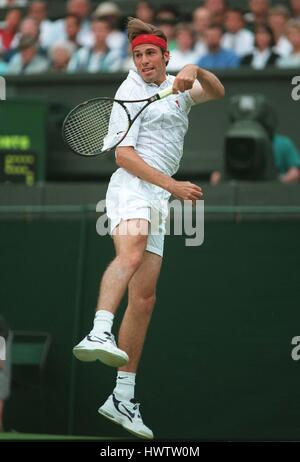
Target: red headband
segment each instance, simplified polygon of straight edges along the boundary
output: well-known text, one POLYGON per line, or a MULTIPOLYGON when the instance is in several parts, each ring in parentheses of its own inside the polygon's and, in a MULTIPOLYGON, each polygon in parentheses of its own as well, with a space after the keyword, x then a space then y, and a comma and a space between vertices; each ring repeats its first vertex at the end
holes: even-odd
POLYGON ((167 49, 167 43, 163 38, 150 34, 141 34, 132 40, 131 44, 132 50, 137 46, 143 44, 152 44, 157 46, 165 50, 167 49))

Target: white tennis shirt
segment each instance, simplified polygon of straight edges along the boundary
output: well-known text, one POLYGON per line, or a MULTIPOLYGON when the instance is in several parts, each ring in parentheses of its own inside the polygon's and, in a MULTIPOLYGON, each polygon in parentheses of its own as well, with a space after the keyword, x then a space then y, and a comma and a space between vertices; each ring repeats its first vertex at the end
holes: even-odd
MULTIPOLYGON (((188 128, 188 114, 191 108, 195 104, 189 92, 187 91, 183 93, 171 95, 149 105, 136 120, 119 146, 133 146, 142 159, 149 165, 170 176, 177 172, 183 152, 184 137, 188 128)), ((134 176, 123 168, 120 168, 112 175, 107 193, 107 210, 109 218, 115 218, 117 206, 125 217, 125 210, 131 209, 134 213, 140 207, 150 206, 164 211, 164 215, 167 214, 167 202, 171 194, 159 187, 134 176)), ((148 98, 172 85, 176 76, 168 75, 165 81, 159 86, 153 83, 147 84, 136 71, 130 70, 126 80, 121 84, 114 99, 127 100, 135 100, 148 98)), ((123 109, 115 105, 111 116, 109 130, 106 141, 108 144, 122 136, 123 127, 127 117, 123 109)), ((145 103, 126 104, 132 118, 145 103)))

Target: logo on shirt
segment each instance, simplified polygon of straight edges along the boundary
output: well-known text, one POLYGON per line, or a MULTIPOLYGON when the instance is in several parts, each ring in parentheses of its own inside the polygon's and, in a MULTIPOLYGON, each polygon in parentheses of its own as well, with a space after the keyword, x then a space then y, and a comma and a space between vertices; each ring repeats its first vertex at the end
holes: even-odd
POLYGON ((178 100, 175 100, 175 101, 177 105, 179 109, 180 107, 180 105, 178 100))

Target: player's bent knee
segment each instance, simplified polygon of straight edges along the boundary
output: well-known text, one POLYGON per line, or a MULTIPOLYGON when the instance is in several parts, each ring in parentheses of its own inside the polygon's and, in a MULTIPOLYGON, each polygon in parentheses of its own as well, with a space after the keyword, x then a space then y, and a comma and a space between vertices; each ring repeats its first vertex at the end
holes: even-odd
POLYGON ((156 296, 157 295, 153 294, 149 296, 141 296, 135 297, 135 301, 134 305, 135 305, 137 310, 141 311, 145 314, 146 314, 150 315, 152 312, 155 305, 156 300, 156 296))
POLYGON ((133 252, 126 257, 126 265, 132 270, 137 270, 141 264, 143 259, 143 252, 141 251, 137 251, 133 252))

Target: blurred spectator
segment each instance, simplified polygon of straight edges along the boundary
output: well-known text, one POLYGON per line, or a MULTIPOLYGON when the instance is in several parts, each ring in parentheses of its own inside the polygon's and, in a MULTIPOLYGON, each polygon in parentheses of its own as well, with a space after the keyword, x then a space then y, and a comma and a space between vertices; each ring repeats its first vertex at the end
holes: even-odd
POLYGON ((50 70, 56 72, 62 72, 66 71, 71 58, 76 49, 76 47, 73 43, 69 42, 56 42, 49 50, 49 57, 51 62, 51 66, 50 70))
POLYGON ((92 32, 93 30, 95 44, 93 48, 82 47, 74 53, 68 67, 68 72, 113 72, 121 69, 121 60, 120 53, 115 50, 110 50, 107 44, 107 38, 111 30, 110 25, 105 19, 94 19, 92 25, 92 32))
POLYGON ((267 23, 267 19, 269 7, 269 0, 249 0, 249 5, 248 3, 249 11, 249 12, 245 14, 245 18, 247 25, 247 27, 253 30, 255 29, 256 25, 261 24, 267 23))
POLYGON ((19 52, 14 55, 8 65, 7 74, 30 74, 39 73, 47 71, 49 67, 49 63, 47 59, 43 56, 39 54, 38 49, 38 43, 37 39, 30 36, 25 35, 21 37, 18 48, 19 52))
POLYGON ((240 63, 240 59, 233 51, 224 49, 221 45, 222 37, 223 32, 221 28, 217 26, 210 26, 205 34, 205 39, 208 51, 208 53, 198 60, 197 65, 201 67, 208 68, 234 68, 238 67, 240 63))
POLYGON ((211 15, 211 21, 213 25, 216 25, 222 27, 224 22, 226 9, 227 3, 226 5, 226 0, 205 0, 204 3, 204 7, 208 9, 211 15))
MULTIPOLYGON (((91 7, 90 0, 68 0, 66 7, 66 15, 73 15, 78 17, 80 24, 80 31, 77 38, 79 44, 86 47, 93 46, 93 35, 91 29, 91 23, 89 18, 91 7)), ((59 19, 53 23, 52 43, 59 41, 67 41, 65 26, 65 18, 63 19, 59 19)))
POLYGON ((170 4, 168 5, 163 5, 158 11, 156 17, 156 24, 163 32, 166 36, 168 41, 168 47, 171 52, 176 48, 176 42, 175 38, 176 30, 176 26, 179 20, 179 13, 176 7, 170 4))
POLYGON ((40 0, 36 0, 31 3, 28 10, 28 16, 36 20, 39 26, 40 34, 40 43, 43 48, 46 49, 51 45, 53 34, 53 23, 48 19, 47 2, 40 0))
POLYGON ((192 64, 196 62, 198 56, 194 49, 195 38, 195 34, 190 24, 179 24, 176 28, 176 49, 171 52, 170 59, 168 66, 168 71, 178 71, 184 66, 188 64, 192 64))
POLYGON ((27 6, 28 2, 28 0, 0 0, 0 8, 18 7, 23 7, 27 6))
POLYGON ((134 63, 132 53, 131 45, 128 41, 127 51, 127 55, 125 59, 123 59, 121 69, 122 71, 127 72, 130 70, 136 70, 136 67, 134 63))
POLYGON ((80 22, 78 17, 70 14, 66 16, 65 21, 65 29, 66 41, 64 42, 59 42, 62 43, 70 42, 74 44, 74 49, 80 48, 80 45, 78 41, 78 37, 80 30, 80 22))
POLYGON ((127 37, 125 33, 120 31, 118 27, 121 15, 121 11, 115 3, 111 2, 102 2, 96 9, 92 16, 95 19, 103 19, 110 24, 110 30, 109 34, 107 38, 107 45, 111 50, 115 50, 119 52, 124 53, 124 49, 127 45, 127 37))
POLYGON ((278 134, 275 134, 273 138, 273 149, 275 165, 279 173, 280 177, 280 181, 284 183, 294 183, 299 181, 300 177, 300 158, 299 153, 295 144, 289 137, 278 134))
POLYGON ((278 67, 283 68, 295 68, 300 67, 300 19, 290 19, 287 24, 286 28, 287 32, 287 36, 289 40, 292 45, 292 53, 288 56, 280 58, 277 63, 278 67))
POLYGON ((273 32, 275 40, 275 44, 274 49, 279 55, 284 56, 288 56, 292 51, 292 46, 285 34, 287 21, 289 20, 290 15, 288 10, 285 6, 281 5, 277 5, 270 9, 268 17, 268 22, 273 32))
POLYGON ((241 65, 247 65, 252 67, 256 69, 263 69, 269 66, 274 66, 279 57, 279 55, 273 51, 273 46, 275 45, 275 41, 273 33, 271 29, 268 25, 257 25, 255 31, 255 47, 252 53, 248 54, 241 59, 241 65))
POLYGON ((225 15, 225 27, 226 31, 223 37, 222 42, 222 46, 227 49, 234 51, 237 55, 241 57, 252 52, 254 47, 254 34, 245 28, 245 22, 242 10, 238 9, 229 9, 225 15))
POLYGON ((46 54, 40 45, 39 38, 40 31, 38 22, 33 18, 29 17, 25 17, 22 21, 20 25, 19 31, 16 35, 12 43, 11 49, 6 53, 5 58, 6 62, 10 62, 13 56, 19 51, 18 49, 20 41, 23 36, 32 37, 38 44, 38 52, 41 54, 46 54))
POLYGON ((300 0, 290 0, 289 3, 290 9, 292 13, 293 18, 298 19, 300 19, 300 0))
POLYGON ((4 405, 5 401, 9 398, 10 393, 11 381, 11 352, 12 334, 4 317, 0 315, 0 336, 5 339, 6 347, 6 357, 5 361, 0 361, 0 432, 4 432, 4 425, 3 421, 4 413, 4 405))
POLYGON ((141 0, 136 3, 134 18, 135 17, 146 23, 151 24, 155 23, 155 10, 152 4, 147 0, 141 0))
POLYGON ((211 24, 211 14, 207 8, 199 7, 194 10, 193 15, 193 20, 192 24, 196 35, 195 44, 195 50, 199 58, 204 55, 207 51, 205 40, 205 33, 208 28, 211 24))
POLYGON ((22 16, 21 11, 17 9, 10 9, 6 14, 5 20, 5 24, 4 28, 0 29, 0 55, 7 51, 11 48, 13 41, 18 31, 21 22, 22 16))

